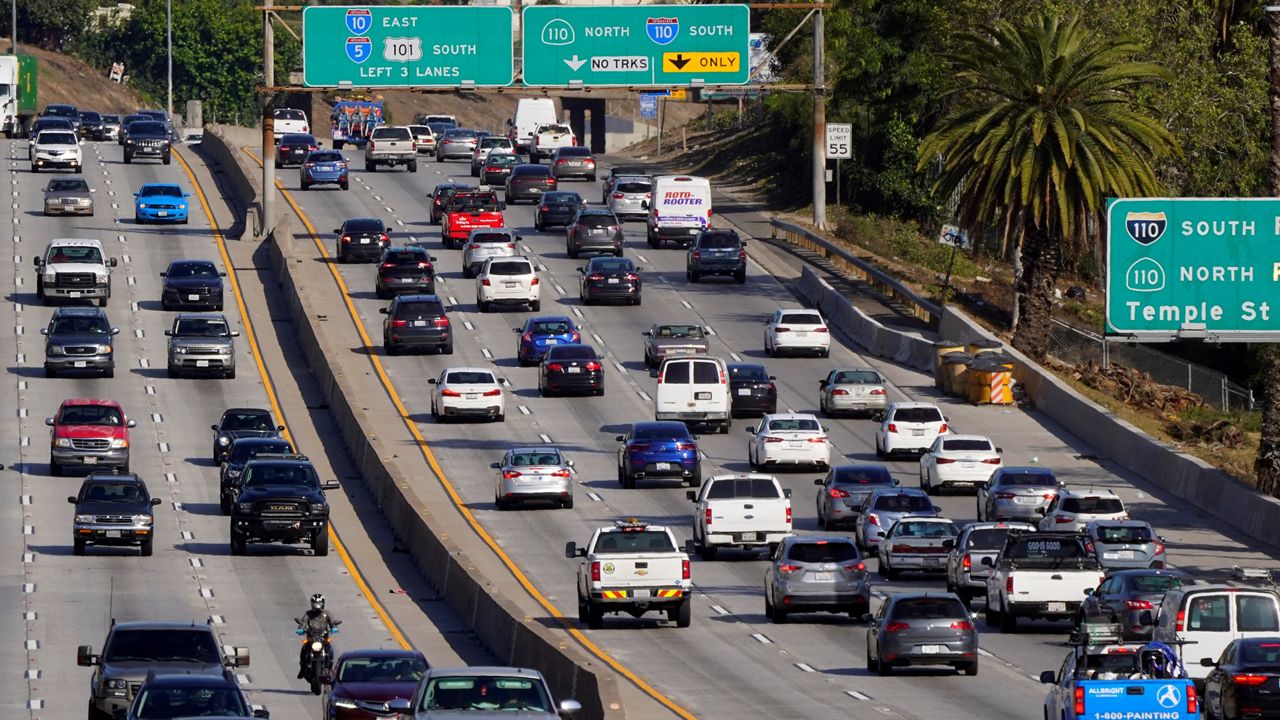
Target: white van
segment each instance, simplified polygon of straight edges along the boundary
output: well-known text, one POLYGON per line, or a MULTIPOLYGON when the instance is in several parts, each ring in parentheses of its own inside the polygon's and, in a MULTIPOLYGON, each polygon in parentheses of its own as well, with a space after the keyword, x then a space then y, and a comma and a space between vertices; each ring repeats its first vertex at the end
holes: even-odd
POLYGON ((508 136, 515 147, 517 153, 529 153, 533 134, 537 126, 545 124, 552 124, 558 122, 558 118, 554 100, 550 98, 524 98, 519 100, 514 117, 507 121, 508 136))
POLYGON ((655 420, 673 420, 716 424, 719 432, 727 434, 731 427, 731 403, 726 362, 718 358, 700 356, 665 359, 658 371, 655 399, 655 420))
POLYGON ((650 200, 643 204, 647 212, 648 243, 658 249, 664 240, 671 240, 682 246, 689 246, 702 230, 709 226, 712 213, 712 199, 709 181, 703 177, 672 175, 654 177, 650 200))
POLYGON ((1161 642, 1180 640, 1189 643, 1181 646, 1183 662, 1190 677, 1203 682, 1212 668, 1202 666, 1201 660, 1207 657, 1217 661, 1227 646, 1235 639, 1242 638, 1275 636, 1280 634, 1280 592, 1261 586, 1192 585, 1168 590, 1160 604, 1152 639, 1161 642))

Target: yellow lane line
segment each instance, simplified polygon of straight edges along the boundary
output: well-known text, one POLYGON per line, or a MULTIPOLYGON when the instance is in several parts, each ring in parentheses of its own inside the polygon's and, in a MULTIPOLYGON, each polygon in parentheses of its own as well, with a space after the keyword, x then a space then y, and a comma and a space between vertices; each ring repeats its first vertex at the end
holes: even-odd
MULTIPOLYGON (((271 406, 276 416, 284 420, 285 416, 280 406, 273 382, 264 364, 254 328, 244 301, 237 274, 225 245, 225 241, 202 188, 181 152, 174 152, 192 185, 209 222, 217 246, 227 273, 256 366, 265 388, 271 406)), ((372 608, 402 649, 413 649, 411 645, 368 586, 362 574, 351 558, 331 522, 327 528, 331 541, 349 573, 372 608)), ((297 448, 286 423, 283 434, 290 444, 297 448)))
MULTIPOLYGON (((348 312, 366 350, 366 354, 386 393, 398 411, 404 424, 416 441, 423 456, 458 511, 472 529, 501 561, 514 578, 541 607, 559 621, 560 625, 586 649, 655 700, 684 720, 695 720, 696 716, 666 696, 594 643, 553 605, 532 583, 518 566, 483 527, 463 501, 437 461, 426 440, 400 400, 390 379, 387 375, 352 301, 350 292, 311 222, 288 190, 277 179, 277 186, 296 215, 305 226, 339 288, 348 312)), ((261 166, 262 160, 250 148, 245 147, 241 150, 261 166)))

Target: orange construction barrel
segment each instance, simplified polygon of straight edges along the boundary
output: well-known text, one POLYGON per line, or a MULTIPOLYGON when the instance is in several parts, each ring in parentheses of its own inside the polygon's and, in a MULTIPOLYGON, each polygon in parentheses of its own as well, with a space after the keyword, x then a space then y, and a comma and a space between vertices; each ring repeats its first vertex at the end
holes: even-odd
POLYGON ((970 365, 968 370, 969 382, 967 399, 974 404, 990 403, 990 386, 992 371, 990 364, 976 358, 970 365))

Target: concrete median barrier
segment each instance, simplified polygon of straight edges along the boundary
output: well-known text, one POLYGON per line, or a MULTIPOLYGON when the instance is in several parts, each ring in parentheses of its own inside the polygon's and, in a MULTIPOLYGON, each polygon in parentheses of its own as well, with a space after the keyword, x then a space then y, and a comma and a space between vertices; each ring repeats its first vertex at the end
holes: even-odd
POLYGON ((869 353, 932 374, 935 353, 931 342, 918 336, 888 328, 866 314, 828 284, 810 267, 806 265, 796 286, 797 291, 806 302, 822 311, 830 326, 842 332, 869 353))

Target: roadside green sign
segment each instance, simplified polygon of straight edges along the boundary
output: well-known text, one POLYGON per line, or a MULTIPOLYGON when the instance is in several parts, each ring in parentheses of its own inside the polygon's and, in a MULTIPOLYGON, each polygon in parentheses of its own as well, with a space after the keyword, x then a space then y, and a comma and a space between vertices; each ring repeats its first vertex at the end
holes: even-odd
POLYGON ((1128 198, 1111 200, 1107 212, 1107 253, 1106 334, 1141 341, 1164 341, 1177 338, 1203 339, 1217 342, 1276 341, 1280 334, 1280 198, 1128 198))
POLYGON ((665 86, 699 84, 746 84, 749 78, 750 22, 748 5, 705 5, 572 6, 564 5, 525 6, 522 17, 523 79, 526 86, 665 86))
POLYGON ((508 7, 486 6, 422 6, 378 5, 370 6, 306 6, 303 11, 303 85, 310 87, 455 87, 466 84, 481 87, 509 86, 513 79, 512 10, 508 7))

